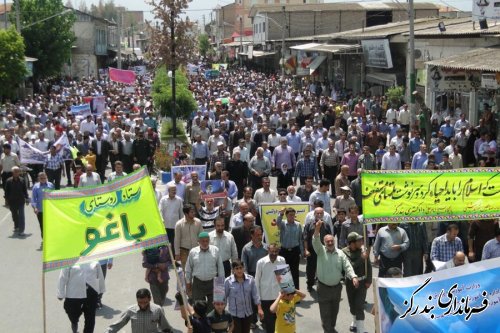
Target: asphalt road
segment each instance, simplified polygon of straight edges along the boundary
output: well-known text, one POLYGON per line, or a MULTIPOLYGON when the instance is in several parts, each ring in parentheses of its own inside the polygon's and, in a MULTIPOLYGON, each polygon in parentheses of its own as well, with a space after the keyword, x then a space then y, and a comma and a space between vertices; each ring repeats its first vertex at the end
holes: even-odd
MULTIPOLYGON (((13 224, 9 210, 0 205, 0 252, 2 256, 0 274, 0 280, 2 284, 2 297, 0 297, 0 332, 39 333, 43 332, 43 286, 41 241, 39 226, 31 207, 26 207, 26 229, 27 237, 22 239, 12 236, 13 224)), ((103 332, 107 326, 118 319, 122 311, 135 302, 135 293, 138 288, 149 287, 144 280, 144 270, 141 266, 141 254, 136 253, 115 258, 114 266, 108 273, 106 280, 106 292, 103 298, 103 308, 97 311, 95 332, 103 332)), ((56 298, 56 290, 59 271, 45 273, 45 281, 46 333, 62 333, 71 332, 70 323, 63 309, 63 303, 56 298)), ((322 331, 318 305, 316 301, 316 292, 310 294, 306 292, 307 296, 297 307, 297 333, 304 332, 314 333, 322 331)), ((165 308, 167 318, 177 332, 185 332, 184 323, 178 311, 173 310, 173 304, 175 285, 175 276, 172 272, 165 308)), ((338 333, 348 332, 351 319, 344 286, 337 323, 338 333)), ((373 301, 373 293, 370 287, 367 297, 365 327, 366 332, 374 332, 374 320, 370 312, 373 301)), ((300 284, 305 290, 305 262, 302 262, 300 268, 301 273, 300 284)), ((80 321, 80 333, 83 329, 83 315, 80 321)), ((120 332, 132 332, 128 326, 120 332)), ((272 178, 272 187, 276 187, 274 178, 272 178)), ((254 332, 264 332, 257 328, 254 332)), ((378 274, 375 268, 373 274, 378 274)), ((63 179, 62 184, 67 183, 63 179)))

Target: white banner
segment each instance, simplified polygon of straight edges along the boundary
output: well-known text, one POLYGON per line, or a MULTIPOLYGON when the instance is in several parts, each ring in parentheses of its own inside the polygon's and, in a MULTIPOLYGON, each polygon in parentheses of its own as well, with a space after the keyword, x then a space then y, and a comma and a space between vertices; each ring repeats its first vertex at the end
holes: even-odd
POLYGON ((30 164, 45 164, 46 157, 46 151, 45 153, 39 150, 23 140, 19 138, 18 141, 20 149, 20 159, 21 163, 30 164))
POLYGON ((388 69, 393 67, 391 53, 388 39, 375 39, 373 40, 362 40, 361 43, 363 51, 365 62, 367 67, 386 68, 388 69))

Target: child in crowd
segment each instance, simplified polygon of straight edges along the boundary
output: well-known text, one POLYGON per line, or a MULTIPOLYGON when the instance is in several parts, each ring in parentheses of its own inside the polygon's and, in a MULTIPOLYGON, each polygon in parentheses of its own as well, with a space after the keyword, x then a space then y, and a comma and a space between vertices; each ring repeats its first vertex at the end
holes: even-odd
POLYGON ((73 182, 74 187, 76 188, 78 187, 81 175, 83 174, 82 165, 77 164, 76 166, 75 164, 75 169, 74 173, 73 182))
POLYGON ((297 289, 293 292, 288 293, 282 290, 270 308, 270 313, 275 313, 277 317, 275 327, 275 333, 295 333, 296 331, 295 315, 296 309, 296 303, 302 300, 306 295, 297 289))
POLYGON ((375 153, 377 164, 377 169, 380 170, 381 168, 382 158, 387 151, 383 148, 385 147, 384 143, 380 143, 379 145, 379 149, 377 149, 375 153))
POLYGON ((220 333, 233 332, 234 326, 233 320, 231 314, 225 310, 226 307, 226 303, 222 301, 213 301, 214 309, 207 315, 207 319, 208 319, 211 325, 212 331, 214 333, 220 333))
MULTIPOLYGON (((160 263, 160 247, 155 247, 157 248, 152 248, 144 250, 146 261, 147 263, 153 265, 160 263)), ((161 270, 157 268, 147 268, 145 274, 145 281, 149 283, 148 275, 152 272, 156 273, 156 276, 159 283, 163 283, 163 280, 161 274, 161 270)))
POLYGON ((90 148, 88 149, 88 153, 85 157, 87 164, 89 164, 93 166, 94 170, 96 169, 96 157, 95 153, 92 148, 90 148))

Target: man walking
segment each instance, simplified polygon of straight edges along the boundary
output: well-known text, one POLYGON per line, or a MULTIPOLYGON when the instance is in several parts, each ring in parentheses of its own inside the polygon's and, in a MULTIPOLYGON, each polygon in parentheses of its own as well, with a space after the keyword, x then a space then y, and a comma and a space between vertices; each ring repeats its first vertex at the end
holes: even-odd
POLYGON ((275 299, 275 295, 279 294, 281 289, 277 281, 275 272, 277 266, 287 264, 284 258, 278 255, 280 250, 277 244, 273 243, 268 246, 268 255, 258 260, 256 265, 255 282, 261 301, 261 305, 264 315, 263 325, 266 333, 274 333, 275 329, 276 315, 270 311, 270 307, 273 303, 275 299))
POLYGON ((217 217, 215 221, 215 230, 209 232, 210 241, 210 245, 216 246, 219 250, 220 256, 221 256, 224 268, 224 274, 226 278, 231 274, 231 264, 230 260, 233 261, 238 259, 238 254, 236 244, 233 235, 225 230, 225 223, 223 217, 217 217))
POLYGON ((368 253, 364 248, 363 237, 356 232, 352 232, 347 236, 348 246, 342 249, 342 250, 349 260, 360 283, 358 287, 354 286, 351 280, 346 280, 346 289, 350 311, 353 318, 350 328, 351 333, 352 332, 366 333, 364 329, 364 305, 366 298, 367 289, 370 287, 372 279, 372 269, 368 253))
POLYGON ((151 292, 147 289, 143 288, 138 290, 136 293, 137 304, 132 305, 125 311, 121 315, 119 320, 108 327, 105 333, 113 333, 118 332, 129 322, 131 322, 131 333, 156 332, 171 332, 172 328, 166 318, 164 311, 162 307, 151 302, 151 292))
POLYGON ((402 253, 408 249, 409 245, 409 240, 405 230, 401 228, 395 223, 389 223, 387 226, 380 228, 377 233, 373 249, 376 265, 380 262, 379 269, 379 277, 385 277, 387 270, 392 267, 396 267, 402 270, 403 257, 402 253))
MULTIPOLYGON (((161 214, 168 238, 170 244, 174 244, 175 232, 175 228, 177 221, 181 220, 183 216, 183 202, 182 198, 176 195, 176 186, 172 184, 168 186, 168 195, 163 196, 160 200, 158 207, 161 214)), ((174 257, 176 252, 174 247, 174 257)))
POLYGON ((206 232, 199 232, 198 239, 199 246, 195 247, 190 251, 187 259, 185 268, 186 286, 188 294, 191 294, 194 301, 201 300, 207 300, 209 309, 208 312, 212 310, 213 296, 213 279, 216 277, 225 277, 224 270, 221 256, 220 256, 218 248, 209 244, 209 234, 206 232))
POLYGON ((342 288, 341 279, 343 275, 342 271, 344 271, 347 278, 352 280, 352 284, 356 288, 360 285, 355 273, 346 255, 335 247, 334 235, 328 235, 324 236, 324 246, 320 240, 320 231, 324 222, 318 221, 316 224, 312 242, 314 250, 317 254, 318 299, 321 319, 324 333, 336 333, 335 327, 338 314, 342 288))
POLYGON ((95 324, 95 315, 96 311, 98 294, 105 292, 105 286, 104 279, 101 267, 97 261, 78 265, 65 268, 60 272, 58 285, 57 296, 59 300, 64 300, 64 308, 70 320, 73 333, 78 332, 78 321, 82 313, 84 314, 85 322, 83 333, 93 333, 95 324))
POLYGON ((292 208, 285 208, 280 211, 276 222, 280 232, 280 242, 282 247, 279 254, 284 257, 288 265, 289 265, 294 284, 296 289, 299 289, 299 269, 300 257, 304 255, 303 239, 302 232, 303 234, 302 225, 295 219, 296 211, 292 208), (283 216, 286 216, 286 221, 283 221, 283 216))
POLYGON ((195 218, 195 209, 189 205, 185 205, 183 208, 184 218, 180 219, 175 225, 174 249, 175 253, 175 261, 181 261, 182 268, 184 269, 186 264, 187 258, 191 249, 197 246, 198 235, 203 231, 201 221, 197 218, 195 218))
POLYGON ((19 167, 15 166, 12 169, 12 177, 8 178, 5 185, 5 198, 10 210, 14 224, 14 234, 20 237, 24 237, 26 236, 24 232, 25 228, 25 219, 24 204, 29 205, 29 196, 27 190, 27 186, 24 181, 24 179, 20 178, 21 171, 19 167))
POLYGON ((47 174, 49 181, 55 185, 55 189, 60 190, 61 176, 64 164, 64 161, 60 154, 56 153, 56 148, 53 144, 50 148, 49 153, 46 158, 45 163, 45 171, 47 174))
POLYGON ((54 189, 54 185, 48 181, 47 176, 43 171, 38 174, 38 182, 33 186, 32 191, 32 199, 31 204, 33 208, 35 214, 39 223, 41 234, 43 240, 43 207, 42 203, 43 199, 43 190, 48 189, 54 189))
MULTIPOLYGON (((313 291, 313 286, 315 285, 316 275, 317 254, 314 250, 312 243, 312 237, 315 231, 316 224, 319 220, 325 222, 325 215, 324 211, 322 207, 316 207, 313 212, 314 218, 312 222, 305 225, 303 234, 304 240, 304 255, 307 259, 306 268, 307 285, 307 289, 309 292, 313 291)), ((327 234, 332 234, 331 226, 324 222, 320 230, 320 239, 324 239, 327 234)))

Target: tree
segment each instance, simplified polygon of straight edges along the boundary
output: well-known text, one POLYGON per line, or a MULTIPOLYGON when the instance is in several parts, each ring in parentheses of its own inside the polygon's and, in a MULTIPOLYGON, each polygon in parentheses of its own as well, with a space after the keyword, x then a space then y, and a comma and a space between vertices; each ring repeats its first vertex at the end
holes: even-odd
MULTIPOLYGON (((21 16, 21 26, 27 28, 22 28, 21 32, 26 46, 26 55, 37 58, 39 60, 34 63, 34 78, 36 79, 59 74, 64 63, 67 63, 70 59, 72 45, 75 39, 72 29, 75 18, 74 14, 70 13, 63 14, 35 24, 34 23, 49 17, 62 13, 65 9, 62 0, 15 0, 20 2, 21 16)), ((12 23, 15 23, 15 15, 11 16, 12 23)))
POLYGON ((113 21, 118 22, 118 18, 119 12, 117 6, 115 5, 114 0, 106 0, 108 1, 99 0, 99 3, 96 5, 92 4, 91 7, 90 11, 92 15, 110 20, 115 20, 113 21))
POLYGON ((148 25, 152 32, 152 39, 149 51, 149 56, 151 60, 156 67, 163 65, 172 65, 174 62, 176 69, 180 66, 185 66, 188 62, 194 58, 195 50, 195 39, 191 33, 193 25, 188 18, 182 20, 181 16, 191 0, 146 0, 147 3, 153 7, 154 19, 160 21, 160 24, 153 27, 148 21, 148 25), (172 42, 175 42, 175 54, 172 56, 171 48, 172 42), (171 41, 171 33, 173 27, 175 38, 171 41))
MULTIPOLYGON (((161 116, 169 117, 172 113, 172 92, 171 81, 164 66, 162 66, 156 70, 155 77, 152 88, 152 94, 154 105, 159 108, 161 116)), ((177 70, 176 73, 176 103, 177 117, 187 119, 193 112, 197 110, 197 103, 188 87, 189 81, 184 71, 177 70)))
POLYGON ((207 34, 202 34, 198 36, 199 48, 199 52, 203 57, 207 57, 206 56, 209 51, 210 47, 210 43, 209 38, 207 34))
POLYGON ((0 98, 13 97, 16 88, 23 80, 26 73, 26 69, 24 55, 25 48, 22 36, 12 27, 7 30, 0 30, 0 98))

